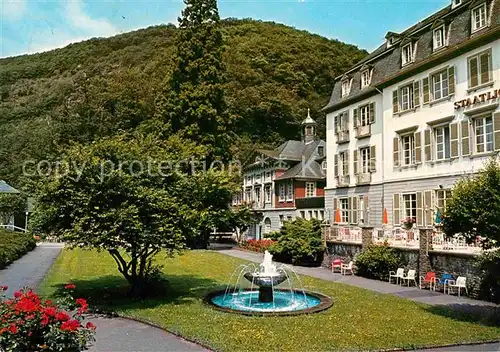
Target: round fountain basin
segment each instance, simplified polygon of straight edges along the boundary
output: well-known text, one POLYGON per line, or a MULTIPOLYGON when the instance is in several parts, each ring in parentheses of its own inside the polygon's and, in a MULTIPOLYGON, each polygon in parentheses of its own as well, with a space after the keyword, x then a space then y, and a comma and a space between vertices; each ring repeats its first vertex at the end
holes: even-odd
POLYGON ((247 315, 294 315, 321 311, 330 308, 333 303, 330 297, 317 293, 298 290, 274 289, 274 302, 259 302, 259 290, 246 289, 239 291, 228 291, 224 290, 213 292, 206 297, 206 302, 219 310, 247 315))
POLYGON ((283 282, 287 279, 286 275, 283 273, 277 273, 274 275, 266 275, 255 273, 245 273, 244 276, 248 281, 260 287, 269 287, 276 286, 283 282))

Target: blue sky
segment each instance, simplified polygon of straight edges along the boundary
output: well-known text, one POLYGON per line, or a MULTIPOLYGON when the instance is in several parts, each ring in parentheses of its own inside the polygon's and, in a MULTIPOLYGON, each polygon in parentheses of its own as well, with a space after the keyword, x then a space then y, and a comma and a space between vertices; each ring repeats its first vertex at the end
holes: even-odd
MULTIPOLYGON (((171 22, 176 24, 178 16, 183 7, 183 2, 179 0, 1 0, 0 12, 1 26, 0 57, 3 57, 48 50, 93 37, 104 37, 152 25, 171 22)), ((447 5, 450 0, 356 0, 308 0, 268 1, 219 0, 219 9, 221 17, 251 18, 278 22, 353 44, 368 50, 373 50, 381 43, 387 31, 401 31, 436 11, 447 5)))

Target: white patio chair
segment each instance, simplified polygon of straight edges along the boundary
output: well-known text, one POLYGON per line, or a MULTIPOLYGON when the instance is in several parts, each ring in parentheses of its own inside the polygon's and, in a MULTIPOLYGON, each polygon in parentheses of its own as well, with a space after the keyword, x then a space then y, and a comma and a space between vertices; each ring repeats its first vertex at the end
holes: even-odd
POLYGON ((402 268, 398 268, 396 272, 392 271, 389 272, 389 283, 391 283, 391 280, 393 277, 396 278, 396 284, 399 284, 399 280, 404 278, 404 269, 402 268))
POLYGON ((409 270, 407 275, 402 278, 404 283, 404 281, 407 281, 407 285, 409 288, 410 284, 410 281, 412 281, 416 284, 414 285, 417 286, 416 275, 416 270, 410 269, 412 270, 409 270))
POLYGON ((466 277, 460 276, 455 280, 447 280, 447 281, 444 287, 444 291, 446 294, 446 288, 448 294, 451 294, 454 288, 456 288, 458 292, 458 297, 460 297, 460 293, 462 288, 465 289, 467 296, 468 294, 468 290, 466 284, 466 277))
POLYGON ((350 275, 353 275, 353 261, 350 261, 349 264, 342 264, 341 267, 341 275, 347 275, 347 273, 350 273, 350 275))

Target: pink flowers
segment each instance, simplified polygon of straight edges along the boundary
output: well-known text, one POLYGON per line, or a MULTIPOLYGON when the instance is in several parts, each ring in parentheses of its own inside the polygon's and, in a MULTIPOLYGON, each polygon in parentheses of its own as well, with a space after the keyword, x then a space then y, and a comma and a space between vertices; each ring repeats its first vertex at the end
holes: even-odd
POLYGON ((8 286, 0 286, 0 292, 5 291, 9 290, 8 289, 8 286))
POLYGON ((72 284, 68 284, 63 287, 68 290, 72 290, 76 288, 76 285, 72 284))

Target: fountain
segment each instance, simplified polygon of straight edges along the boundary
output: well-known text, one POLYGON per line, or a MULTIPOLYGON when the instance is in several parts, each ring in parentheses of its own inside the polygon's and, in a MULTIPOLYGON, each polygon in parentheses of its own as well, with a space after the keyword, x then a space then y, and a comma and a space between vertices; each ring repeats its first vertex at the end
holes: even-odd
POLYGON ((205 301, 215 308, 223 311, 251 315, 291 315, 316 312, 328 309, 333 303, 330 297, 318 293, 305 291, 298 275, 292 268, 284 264, 276 265, 272 260, 272 255, 265 250, 263 262, 259 265, 254 264, 242 265, 234 271, 225 290, 221 290, 208 294, 205 301))

